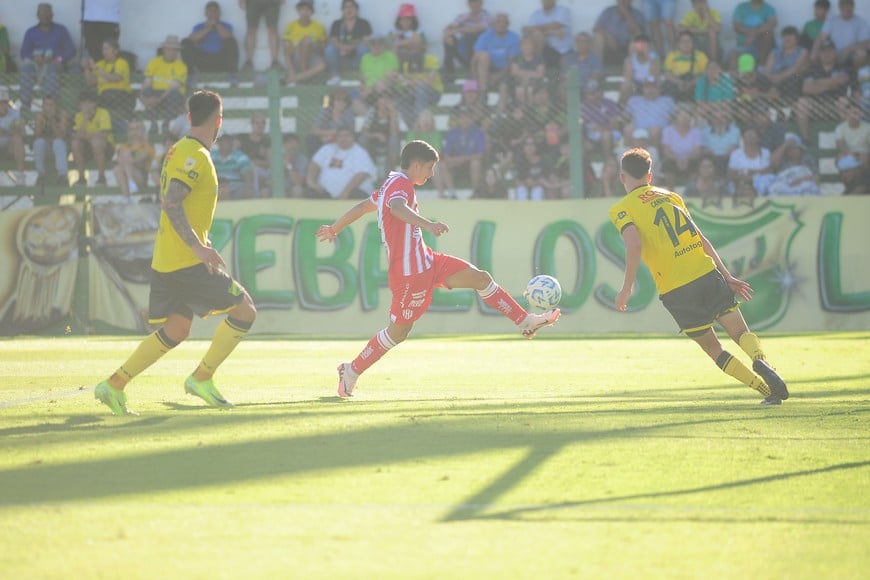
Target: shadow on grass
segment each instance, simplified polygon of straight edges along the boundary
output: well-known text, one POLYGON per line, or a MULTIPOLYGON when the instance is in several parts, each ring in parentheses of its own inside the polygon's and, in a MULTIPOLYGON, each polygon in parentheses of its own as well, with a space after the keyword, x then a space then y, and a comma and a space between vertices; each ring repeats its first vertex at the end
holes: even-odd
MULTIPOLYGON (((653 436, 671 429, 688 429, 703 425, 726 424, 732 421, 782 421, 778 414, 759 413, 756 417, 711 415, 689 420, 659 422, 652 416, 653 424, 595 430, 583 427, 582 422, 573 423, 570 431, 531 432, 526 429, 505 429, 496 418, 491 427, 480 415, 452 416, 445 420, 413 421, 385 426, 313 435, 275 437, 237 442, 209 442, 209 430, 263 420, 293 420, 295 415, 208 413, 192 421, 192 414, 176 421, 166 422, 171 416, 144 418, 106 418, 104 423, 126 429, 163 423, 158 432, 171 437, 179 428, 202 434, 197 446, 180 449, 164 449, 128 456, 83 460, 75 463, 53 464, 49 461, 0 470, 0 506, 101 499, 259 481, 288 475, 411 462, 436 457, 462 457, 484 452, 511 449, 530 449, 529 455, 468 501, 457 505, 491 504, 521 481, 545 461, 568 445, 653 436)), ((73 428, 98 429, 93 416, 85 415, 58 425, 57 430, 73 428)), ((445 521, 482 517, 478 512, 457 508, 445 521)), ((496 415, 515 417, 518 410, 511 406, 496 415)), ((625 415, 645 416, 634 409, 624 409, 625 415)), ((94 437, 113 436, 103 428, 94 437)), ((149 431, 134 431, 137 438, 149 435, 149 431)), ((494 412, 490 405, 482 405, 484 412, 494 412)), ((353 404, 354 413, 363 412, 353 404)), ((56 428, 44 426, 48 433, 56 428)))
MULTIPOLYGON (((599 505, 616 505, 636 501, 680 497, 745 487, 840 471, 860 469, 870 466, 870 461, 849 462, 831 465, 821 468, 797 471, 726 482, 719 484, 678 489, 668 491, 612 496, 518 508, 492 513, 482 514, 482 510, 500 495, 512 487, 538 465, 541 459, 534 451, 499 480, 445 517, 443 521, 454 521, 474 519, 488 519, 521 520, 524 515, 549 511, 574 509, 599 505)), ((801 518, 800 522, 816 522, 815 518, 801 518)), ((697 519, 708 521, 705 516, 697 519)), ((843 523, 841 519, 833 523, 843 523)), ((823 518, 822 522, 831 523, 823 518)))

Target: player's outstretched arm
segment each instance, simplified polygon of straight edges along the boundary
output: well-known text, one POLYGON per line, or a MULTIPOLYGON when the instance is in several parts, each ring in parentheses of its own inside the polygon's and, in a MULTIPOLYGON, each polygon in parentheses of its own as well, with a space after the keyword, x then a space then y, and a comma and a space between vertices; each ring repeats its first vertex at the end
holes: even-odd
POLYGON ((317 239, 322 242, 332 242, 342 230, 363 216, 376 210, 377 206, 370 198, 366 198, 355 205, 342 215, 332 225, 322 225, 316 233, 317 239))
POLYGON ((405 222, 430 232, 435 236, 439 236, 449 231, 449 226, 442 222, 434 222, 424 217, 409 207, 404 199, 399 198, 395 198, 390 201, 389 209, 391 214, 395 217, 405 222))
POLYGON ((751 300, 753 291, 751 285, 747 282, 733 276, 728 270, 718 253, 709 241, 695 225, 697 231, 701 239, 704 250, 713 260, 717 268, 723 276, 732 291, 743 299, 747 301, 751 300))
POLYGON ((622 229, 621 235, 625 244, 626 252, 626 261, 623 286, 616 298, 615 302, 617 310, 623 312, 627 310, 627 303, 631 295, 637 272, 640 264, 642 249, 642 242, 638 231, 635 225, 629 224, 622 229))

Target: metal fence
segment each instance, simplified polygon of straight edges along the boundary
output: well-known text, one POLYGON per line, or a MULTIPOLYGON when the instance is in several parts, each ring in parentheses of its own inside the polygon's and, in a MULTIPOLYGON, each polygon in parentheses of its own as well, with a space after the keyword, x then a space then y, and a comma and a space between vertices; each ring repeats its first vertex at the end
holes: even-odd
POLYGON ((636 84, 616 74, 599 77, 581 87, 574 71, 527 84, 505 83, 483 90, 471 79, 434 83, 397 78, 368 89, 349 79, 336 87, 321 83, 286 86, 279 72, 257 73, 241 79, 224 75, 199 75, 191 84, 155 91, 143 86, 141 73, 134 73, 128 90, 96 88, 91 81, 93 70, 61 73, 55 81, 42 74, 27 88, 21 75, 0 75, 0 91, 7 91, 16 120, 2 126, 5 147, 0 148, 0 197, 52 204, 62 197, 154 195, 162 157, 168 146, 187 131, 184 100, 195 88, 211 88, 222 94, 225 108, 222 135, 227 151, 216 148, 217 159, 236 158, 232 178, 241 182, 227 191, 228 197, 315 197, 306 168, 320 147, 334 140, 338 127, 352 126, 356 142, 368 152, 376 168, 375 182, 399 164, 399 148, 411 138, 431 141, 442 154, 442 164, 422 194, 434 197, 533 200, 622 195, 618 174, 618 155, 633 145, 652 149, 657 183, 719 203, 724 197, 753 199, 757 194, 838 193, 844 191, 833 132, 834 124, 847 117, 847 102, 812 103, 808 138, 796 139, 795 163, 808 156, 809 173, 805 190, 776 190, 776 168, 750 174, 743 179, 728 170, 728 157, 735 144, 743 148, 745 130, 765 131, 766 118, 796 136, 802 131, 793 98, 742 98, 712 103, 709 94, 681 93, 661 78, 636 84), (704 135, 703 145, 686 164, 671 156, 674 131, 684 138, 683 125, 704 135), (697 183, 710 163, 713 171, 708 190, 699 191, 697 183))

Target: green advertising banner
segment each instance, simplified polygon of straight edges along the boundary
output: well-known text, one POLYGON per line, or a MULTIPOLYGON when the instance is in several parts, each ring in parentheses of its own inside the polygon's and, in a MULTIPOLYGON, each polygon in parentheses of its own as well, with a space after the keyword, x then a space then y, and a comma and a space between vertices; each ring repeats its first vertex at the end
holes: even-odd
MULTIPOLYGON (((387 324, 390 296, 387 288, 386 259, 373 213, 343 232, 333 244, 317 243, 315 233, 320 225, 334 221, 352 202, 288 200, 254 200, 219 203, 211 238, 233 274, 249 291, 261 312, 252 333, 330 336, 367 336, 387 324)), ((701 209, 689 204, 696 223, 712 241, 733 273, 751 282, 756 294, 742 309, 755 330, 870 330, 870 232, 864 228, 870 217, 870 198, 799 197, 759 200, 753 208, 701 209)), ((434 249, 462 257, 491 272, 495 279, 518 299, 531 276, 545 272, 561 280, 563 317, 552 332, 676 332, 674 323, 660 305, 650 274, 641 271, 626 314, 616 312, 612 303, 622 280, 623 244, 607 217, 612 200, 568 200, 541 203, 423 200, 423 215, 449 223, 450 233, 428 241, 434 249)), ((144 332, 144 314, 147 308, 147 254, 158 210, 133 205, 100 210, 111 234, 97 244, 89 266, 90 315, 97 328, 144 332), (117 227, 120 222, 138 226, 117 227)), ((512 325, 480 301, 474 292, 437 290, 430 312, 415 325, 416 333, 512 333, 512 325)), ((194 324, 195 335, 208 336, 217 321, 194 324)), ((7 233, 0 232, 7 244, 13 241, 7 233)))

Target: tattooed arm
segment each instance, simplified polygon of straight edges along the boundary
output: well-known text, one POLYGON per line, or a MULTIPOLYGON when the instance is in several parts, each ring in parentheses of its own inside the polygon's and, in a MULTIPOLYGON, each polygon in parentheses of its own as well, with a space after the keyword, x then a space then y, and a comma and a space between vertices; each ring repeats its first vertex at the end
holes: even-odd
POLYGON ((190 224, 183 207, 183 201, 190 193, 191 189, 185 184, 180 181, 172 179, 162 203, 162 208, 179 237, 192 249, 197 258, 205 264, 211 273, 227 266, 219 253, 208 245, 202 243, 197 237, 190 224))

